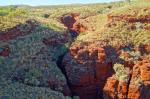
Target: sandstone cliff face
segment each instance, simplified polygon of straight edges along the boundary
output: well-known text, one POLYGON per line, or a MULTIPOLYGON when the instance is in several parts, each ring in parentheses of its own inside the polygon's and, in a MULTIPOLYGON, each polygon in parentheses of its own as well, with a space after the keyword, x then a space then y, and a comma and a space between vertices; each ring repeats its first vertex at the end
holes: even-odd
POLYGON ((87 24, 86 20, 82 19, 79 19, 79 15, 81 14, 77 13, 71 13, 69 14, 63 15, 61 18, 61 22, 67 27, 69 31, 78 33, 78 34, 82 32, 86 32, 88 29, 88 22, 87 24))
POLYGON ((111 64, 106 61, 106 53, 103 47, 98 46, 100 45, 92 44, 79 44, 71 46, 69 52, 64 58, 63 63, 66 70, 67 76, 72 89, 75 95, 81 96, 79 97, 82 99, 98 99, 98 97, 100 98, 102 94, 102 89, 104 85, 106 80, 111 74, 112 69, 111 64))
POLYGON ((66 14, 61 17, 61 22, 69 29, 73 28, 73 24, 75 23, 79 16, 79 13, 69 13, 71 14, 66 14))
POLYGON ((144 60, 139 62, 134 66, 132 76, 129 87, 128 98, 131 99, 149 99, 150 95, 150 62, 149 58, 145 58, 147 59, 142 59, 144 60))
MULTIPOLYGON (((148 96, 149 92, 149 79, 147 75, 149 75, 149 67, 147 63, 147 65, 137 66, 137 61, 144 60, 141 58, 146 56, 141 56, 149 53, 149 44, 143 45, 136 47, 133 45, 121 45, 119 41, 115 46, 103 45, 103 42, 94 40, 96 41, 94 42, 81 42, 83 43, 77 42, 73 43, 71 47, 70 46, 69 51, 65 56, 63 60, 63 65, 66 71, 66 76, 68 77, 68 81, 71 87, 71 89, 75 95, 80 96, 81 99, 103 99, 101 98, 108 99, 148 99, 150 96, 148 96), (122 63, 125 67, 129 69, 129 77, 128 81, 119 81, 116 76, 112 68, 114 63, 118 63, 116 62, 122 63), (142 82, 141 78, 146 79, 145 83, 142 82), (135 82, 139 82, 140 86, 136 85, 135 86, 135 82), (124 50, 128 50, 129 51, 124 51, 124 50), (148 94, 146 93, 144 92, 148 92, 148 94)), ((120 15, 116 16, 112 15, 108 15, 108 26, 110 26, 106 28, 111 28, 111 26, 115 26, 121 21, 124 25, 128 32, 129 31, 144 30, 149 31, 149 27, 148 24, 150 23, 150 19, 149 14, 147 15, 140 16, 136 16, 136 12, 135 15, 120 15)), ((76 31, 78 33, 83 32, 89 29, 88 25, 84 24, 87 22, 82 22, 82 18, 75 21, 77 22, 72 23, 72 25, 71 29, 76 31), (81 24, 83 23, 84 25, 81 24)), ((149 9, 141 9, 145 11, 149 9)), ((122 31, 118 29, 119 30, 114 32, 122 31)), ((112 41, 114 41, 113 38, 112 41)))
MULTIPOLYGON (((150 64, 149 58, 147 58, 147 54, 149 57, 149 44, 144 44, 146 45, 139 46, 138 48, 134 48, 134 51, 138 51, 141 53, 140 57, 138 57, 136 55, 138 55, 138 53, 134 54, 134 55, 132 56, 129 52, 120 52, 119 50, 120 56, 124 56, 124 66, 130 69, 130 74, 129 79, 127 82, 119 81, 116 76, 117 75, 113 75, 113 76, 108 78, 106 83, 103 89, 103 93, 104 99, 148 99, 150 98, 149 94, 150 90, 150 81, 149 74, 150 76, 149 67, 149 62, 150 64), (135 55, 136 59, 132 57, 135 55), (142 56, 142 55, 146 55, 146 56, 142 56), (137 59, 136 61, 134 60, 137 59), (144 57, 146 58, 143 58, 144 57)), ((128 30, 133 31, 140 29, 147 30, 149 31, 148 26, 150 21, 148 20, 150 19, 149 15, 150 14, 146 15, 137 16, 137 12, 135 12, 135 15, 124 15, 124 14, 116 16, 114 15, 109 14, 108 17, 108 26, 114 26, 120 21, 129 25, 128 30), (139 26, 136 25, 139 24, 139 26)), ((145 11, 149 9, 141 9, 145 11)), ((117 49, 120 50, 122 49, 117 49)))
POLYGON ((103 90, 104 92, 103 96, 104 94, 104 99, 117 99, 115 98, 120 99, 149 99, 150 95, 150 79, 149 75, 150 75, 149 58, 145 58, 147 59, 143 59, 143 60, 138 62, 133 68, 132 72, 132 76, 128 82, 126 82, 118 81, 116 77, 114 76, 111 77, 107 79, 107 84, 106 82, 105 86, 103 90))
MULTIPOLYGON (((129 32, 143 29, 149 31, 150 29, 149 25, 146 25, 150 23, 150 16, 148 15, 139 16, 131 15, 108 15, 108 27, 105 28, 108 29, 116 30, 115 32, 109 31, 112 37, 108 40, 104 41, 97 39, 105 33, 105 30, 103 34, 99 33, 100 35, 96 35, 96 39, 89 40, 92 42, 85 41, 86 37, 81 40, 73 42, 69 50, 71 36, 67 34, 69 30, 72 35, 77 37, 79 33, 85 32, 90 30, 89 22, 91 18, 87 19, 79 19, 79 13, 72 13, 61 16, 61 21, 68 30, 67 32, 61 35, 58 35, 63 33, 55 33, 55 31, 51 31, 46 30, 42 31, 36 33, 32 35, 33 30, 36 28, 37 24, 33 24, 31 20, 27 21, 24 25, 19 25, 9 30, 4 33, 0 34, 0 41, 9 43, 8 44, 0 46, 0 64, 1 68, 0 69, 0 73, 10 79, 12 83, 11 82, 10 86, 0 81, 1 86, 0 87, 2 89, 4 84, 8 86, 3 90, 7 91, 11 89, 18 89, 15 87, 22 86, 26 86, 30 87, 35 90, 35 88, 40 89, 39 87, 48 88, 48 92, 53 95, 47 98, 66 99, 68 98, 64 96, 80 96, 80 99, 145 99, 150 99, 150 58, 142 58, 146 55, 150 53, 150 44, 142 45, 141 50, 136 50, 135 46, 131 44, 130 46, 124 45, 120 40, 114 39, 119 32, 124 29, 124 30, 129 32), (129 68, 129 79, 126 81, 120 81, 115 74, 113 69, 113 65, 118 62, 121 63, 127 68, 129 68), (122 27, 110 28, 112 26, 116 26, 120 21, 123 23, 122 27), (117 46, 111 46, 110 41, 114 41, 117 46), (8 71, 9 72, 3 73, 3 68, 8 71), (3 61, 3 58, 7 58, 8 59, 3 61), (19 82, 19 85, 13 85, 19 82), (139 51, 140 54, 135 52, 139 51), (28 28, 24 30, 23 28, 28 28), (58 94, 55 92, 58 91, 58 94), (29 35, 26 37, 24 36, 29 35), (25 45, 23 44, 28 43, 25 45)), ((147 11, 149 9, 143 9, 143 11, 147 11)), ((18 90, 14 90, 16 95, 18 90)), ((95 31, 96 27, 91 31, 95 31)), ((22 89, 18 91, 24 92, 22 89)), ((98 20, 94 20, 95 23, 98 20)), ((118 36, 119 39, 122 38, 118 36)), ((11 94, 14 93, 10 91, 11 94)), ((124 39, 127 40, 128 38, 124 39)))
POLYGON ((127 97, 127 88, 128 86, 126 82, 122 82, 118 81, 116 77, 115 76, 114 74, 113 76, 108 78, 104 88, 103 89, 104 94, 103 92, 104 99, 126 99, 127 97))

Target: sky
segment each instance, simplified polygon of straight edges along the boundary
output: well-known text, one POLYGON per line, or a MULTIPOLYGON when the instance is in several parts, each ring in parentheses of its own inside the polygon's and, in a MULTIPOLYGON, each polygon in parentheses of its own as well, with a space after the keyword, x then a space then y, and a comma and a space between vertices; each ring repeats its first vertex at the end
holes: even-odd
POLYGON ((0 0, 0 6, 11 5, 23 5, 21 4, 26 5, 36 6, 39 5, 55 5, 66 4, 70 4, 83 3, 83 4, 88 3, 98 3, 109 2, 120 1, 122 0, 0 0))

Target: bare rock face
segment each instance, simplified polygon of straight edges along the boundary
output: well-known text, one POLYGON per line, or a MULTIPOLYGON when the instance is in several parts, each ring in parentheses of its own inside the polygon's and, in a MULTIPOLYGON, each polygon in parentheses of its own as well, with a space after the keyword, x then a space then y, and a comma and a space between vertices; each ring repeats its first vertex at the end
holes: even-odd
POLYGON ((77 19, 80 14, 78 13, 69 13, 71 14, 66 14, 61 17, 61 22, 69 29, 73 28, 73 24, 75 23, 77 19))
POLYGON ((128 84, 125 82, 121 82, 116 79, 115 75, 111 76, 113 77, 108 78, 104 88, 103 91, 103 95, 104 99, 126 99, 127 97, 127 93, 128 89, 126 88, 128 88, 128 84))
POLYGON ((84 32, 88 30, 88 25, 85 19, 79 19, 79 15, 81 14, 78 13, 72 13, 64 15, 61 17, 61 21, 64 25, 65 26, 67 27, 70 32, 74 32, 79 33, 84 32))
POLYGON ((149 99, 150 97, 150 60, 148 57, 147 59, 143 59, 145 60, 139 62, 134 66, 133 71, 132 77, 130 82, 128 96, 129 99, 149 99))
POLYGON ((143 59, 144 60, 138 62, 133 68, 132 72, 132 76, 130 80, 128 82, 124 82, 118 81, 116 77, 114 76, 111 77, 107 79, 107 81, 103 90, 103 93, 104 99, 117 99, 115 98, 120 99, 149 99, 150 95, 150 62, 149 58, 147 58, 143 59))
POLYGON ((103 91, 103 93, 104 99, 115 99, 116 96, 117 98, 117 86, 119 82, 115 77, 115 76, 108 78, 104 88, 103 91))
POLYGON ((92 44, 75 44, 70 48, 69 52, 64 58, 63 63, 66 70, 66 73, 70 84, 74 94, 80 96, 81 99, 94 99, 99 97, 101 98, 102 93, 102 89, 105 84, 106 79, 111 75, 112 68, 110 63, 106 62, 106 54, 104 48, 99 46, 100 45, 92 44))

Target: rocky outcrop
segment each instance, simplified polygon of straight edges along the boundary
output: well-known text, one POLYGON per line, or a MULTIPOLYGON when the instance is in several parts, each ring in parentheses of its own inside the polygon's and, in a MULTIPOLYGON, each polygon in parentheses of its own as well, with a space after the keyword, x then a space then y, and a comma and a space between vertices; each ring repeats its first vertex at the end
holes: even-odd
POLYGON ((131 23, 139 22, 142 23, 150 23, 150 15, 140 16, 141 17, 136 17, 136 15, 132 16, 134 15, 117 15, 119 16, 115 15, 108 14, 108 20, 111 22, 117 21, 121 21, 131 23))
POLYGON ((133 68, 132 72, 132 76, 129 80, 128 82, 124 82, 120 81, 114 76, 111 77, 107 79, 107 81, 103 90, 104 99, 149 99, 150 95, 150 76, 149 78, 150 72, 150 63, 149 58, 145 58, 147 59, 143 59, 143 60, 138 62, 133 68))
MULTIPOLYGON (((146 98, 150 96, 147 94, 143 92, 149 91, 149 84, 143 86, 146 86, 145 89, 140 89, 144 87, 138 87, 131 83, 135 82, 133 76, 136 72, 135 65, 138 61, 142 60, 141 56, 150 52, 149 49, 149 45, 144 45, 141 47, 137 47, 137 48, 133 45, 123 45, 122 43, 112 47, 112 46, 107 45, 103 46, 96 41, 91 43, 83 42, 77 42, 73 43, 69 50, 69 51, 65 56, 63 60, 63 68, 64 66, 66 73, 67 78, 68 76, 68 81, 70 85, 74 95, 80 96, 81 99, 103 99, 101 98, 108 99, 145 99, 145 98, 141 98, 143 94, 146 95, 146 98), (125 81, 119 81, 115 75, 113 74, 115 74, 112 68, 114 63, 115 63, 118 62, 122 64, 127 68, 129 69, 129 78, 127 82, 125 81), (138 92, 140 93, 137 95, 133 93, 138 92), (123 51, 127 49, 129 51, 123 51), (137 89, 135 88, 131 88, 133 87, 137 87, 137 89), (132 98, 135 97, 137 98, 132 98)), ((138 16, 138 14, 134 15, 123 15, 125 14, 117 15, 113 15, 109 14, 108 17, 108 24, 112 25, 113 26, 124 23, 127 29, 127 30, 132 31, 139 29, 143 30, 141 29, 149 30, 149 27, 150 26, 146 25, 150 23, 150 18, 149 14, 145 15, 138 16), (117 22, 120 21, 122 22, 117 22)), ((71 32, 74 31, 78 33, 84 32, 90 30, 87 23, 89 22, 85 19, 76 19, 72 17, 75 20, 69 23, 71 23, 70 27, 67 28, 71 30, 71 32)), ((140 78, 141 71, 139 71, 137 75, 138 78, 140 78)), ((149 69, 146 69, 145 73, 148 73, 149 69)), ((106 27, 106 29, 110 28, 112 27, 106 27)))
POLYGON ((148 58, 144 59, 142 59, 144 60, 139 62, 134 66, 132 76, 129 87, 128 96, 129 99, 149 99, 150 95, 150 59, 148 58))
POLYGON ((69 52, 64 58, 63 62, 67 75, 68 79, 74 94, 78 96, 80 96, 81 99, 95 99, 102 98, 102 90, 105 84, 106 79, 111 75, 112 68, 110 63, 106 61, 106 53, 104 48, 99 45, 95 44, 96 43, 90 44, 83 43, 79 44, 73 44, 72 48, 71 46, 69 52))
POLYGON ((103 89, 103 95, 104 99, 127 99, 128 84, 129 83, 118 81, 117 79, 114 74, 112 77, 108 78, 104 88, 103 89))
POLYGON ((81 14, 77 13, 69 13, 71 14, 66 14, 61 17, 61 22, 67 27, 70 32, 76 32, 77 34, 83 32, 84 32, 88 30, 88 25, 85 19, 79 19, 79 15, 81 14))
POLYGON ((69 29, 73 28, 73 25, 77 20, 80 14, 78 13, 69 13, 71 14, 66 14, 61 17, 61 22, 69 29))

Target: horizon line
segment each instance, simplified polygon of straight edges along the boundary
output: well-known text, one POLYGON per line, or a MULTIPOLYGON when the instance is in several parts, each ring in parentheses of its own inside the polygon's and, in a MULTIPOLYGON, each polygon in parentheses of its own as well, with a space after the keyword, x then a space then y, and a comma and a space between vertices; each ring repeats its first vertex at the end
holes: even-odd
POLYGON ((28 4, 12 4, 4 5, 0 5, 0 7, 11 6, 29 6, 33 7, 40 6, 63 6, 67 5, 65 6, 70 5, 81 5, 94 4, 104 4, 108 3, 106 4, 110 3, 121 2, 123 2, 123 0, 119 0, 117 1, 110 1, 106 2, 108 1, 103 2, 99 2, 85 3, 72 3, 58 4, 40 4, 42 5, 38 4, 40 5, 28 4))

